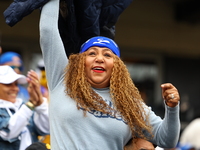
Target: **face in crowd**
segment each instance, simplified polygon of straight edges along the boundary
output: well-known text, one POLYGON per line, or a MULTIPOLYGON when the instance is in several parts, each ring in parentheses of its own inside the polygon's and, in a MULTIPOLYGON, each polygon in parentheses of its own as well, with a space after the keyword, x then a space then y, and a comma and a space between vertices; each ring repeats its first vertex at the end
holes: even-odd
POLYGON ((18 53, 10 51, 8 52, 4 52, 6 53, 1 54, 0 59, 0 65, 7 65, 11 67, 16 73, 21 74, 23 66, 22 62, 21 57, 18 53))
POLYGON ((23 84, 27 83, 26 77, 24 75, 18 74, 9 66, 7 65, 2 65, 4 66, 0 66, 0 99, 2 100, 9 101, 13 103, 15 103, 19 91, 18 84, 23 84))
POLYGON ((110 82, 111 75, 114 64, 114 55, 118 55, 116 56, 120 57, 120 51, 116 43, 112 40, 108 38, 99 36, 100 37, 94 37, 85 42, 81 47, 81 49, 80 53, 82 53, 84 52, 86 56, 85 63, 85 71, 87 78, 88 82, 90 83, 92 87, 97 88, 104 88, 109 86, 110 82))
POLYGON ((85 70, 88 81, 91 85, 92 87, 97 88, 104 88, 109 86, 112 70, 114 64, 114 60, 113 57, 114 53, 109 49, 105 47, 95 47, 97 46, 89 48, 85 53, 86 53, 85 68, 85 70))
POLYGON ((14 103, 16 101, 17 95, 19 91, 19 89, 17 85, 17 81, 15 81, 15 82, 7 84, 4 84, 0 83, 0 99, 6 100, 11 102, 14 103))
POLYGON ((21 74, 21 69, 22 63, 21 65, 21 60, 18 56, 14 56, 13 58, 12 56, 12 61, 8 62, 7 62, 3 65, 9 65, 16 73, 21 74))

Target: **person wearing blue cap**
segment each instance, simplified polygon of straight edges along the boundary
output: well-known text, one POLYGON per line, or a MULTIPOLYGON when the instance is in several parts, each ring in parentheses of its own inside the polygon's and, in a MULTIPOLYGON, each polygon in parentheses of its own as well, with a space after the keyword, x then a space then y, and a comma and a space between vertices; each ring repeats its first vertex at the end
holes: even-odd
MULTIPOLYGON (((9 52, 6 52, 0 55, 0 65, 8 65, 12 68, 13 68, 16 73, 21 74, 22 74, 23 68, 23 62, 21 58, 21 55, 17 53, 12 51, 7 51, 9 52)), ((23 99, 25 102, 28 101, 29 97, 29 94, 26 88, 22 85, 18 84, 19 90, 18 97, 23 99)))
POLYGON ((177 88, 170 83, 166 83, 161 85, 165 108, 165 117, 162 119, 153 112, 145 103, 142 99, 137 87, 134 85, 127 68, 120 57, 120 50, 116 43, 111 39, 101 36, 94 37, 85 42, 80 49, 80 53, 70 55, 69 60, 66 56, 64 46, 58 30, 59 0, 51 0, 42 8, 40 20, 40 41, 45 67, 50 97, 50 109, 49 111, 51 135, 51 149, 56 150, 63 150, 67 149, 72 150, 122 150, 132 138, 140 138, 145 139, 160 147, 167 148, 175 147, 178 141, 180 131, 179 102, 180 98, 177 88))
POLYGON ((8 65, 15 70, 16 73, 21 74, 23 66, 23 62, 22 62, 20 54, 17 54, 19 53, 8 51, 10 52, 7 52, 3 53, 0 57, 0 65, 8 65))
POLYGON ((86 51, 91 47, 97 46, 98 47, 106 47, 112 51, 113 53, 119 57, 120 57, 120 51, 118 45, 111 39, 106 37, 100 36, 96 36, 98 37, 93 37, 88 40, 84 43, 83 44, 81 47, 80 53, 82 53, 86 51))

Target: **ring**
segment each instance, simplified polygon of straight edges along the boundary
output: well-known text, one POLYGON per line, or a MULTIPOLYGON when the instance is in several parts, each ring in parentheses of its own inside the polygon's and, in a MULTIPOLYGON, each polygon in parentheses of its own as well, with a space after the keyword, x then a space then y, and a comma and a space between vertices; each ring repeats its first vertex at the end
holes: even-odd
POLYGON ((171 94, 171 99, 174 99, 175 98, 174 94, 171 94))

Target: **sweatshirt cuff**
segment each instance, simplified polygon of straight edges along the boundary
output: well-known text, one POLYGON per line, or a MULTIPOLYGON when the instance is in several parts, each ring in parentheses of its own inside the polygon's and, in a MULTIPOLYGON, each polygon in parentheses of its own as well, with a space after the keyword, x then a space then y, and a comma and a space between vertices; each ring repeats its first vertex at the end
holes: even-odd
POLYGON ((172 107, 168 106, 164 101, 165 109, 169 111, 167 112, 173 112, 171 113, 176 112, 178 111, 179 113, 179 109, 180 103, 179 101, 178 104, 174 107, 172 107))
POLYGON ((47 98, 43 97, 43 101, 44 100, 42 104, 36 107, 35 106, 35 111, 39 113, 41 112, 45 112, 43 111, 45 110, 49 107, 48 106, 47 98))

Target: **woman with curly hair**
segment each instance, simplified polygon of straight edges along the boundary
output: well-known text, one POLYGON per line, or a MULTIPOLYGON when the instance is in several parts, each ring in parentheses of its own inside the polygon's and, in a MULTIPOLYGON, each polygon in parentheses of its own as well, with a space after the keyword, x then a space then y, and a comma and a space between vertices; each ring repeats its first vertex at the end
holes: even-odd
POLYGON ((68 60, 66 56, 65 51, 58 29, 58 24, 59 0, 50 0, 42 9, 40 21, 40 37, 41 47, 45 64, 47 78, 50 97, 50 122, 51 144, 52 150, 123 150, 124 146, 133 138, 143 138, 161 147, 171 148, 176 146, 179 136, 180 127, 179 112, 179 95, 177 90, 171 83, 161 84, 166 112, 163 120, 153 112, 143 101, 138 90, 134 84, 126 67, 120 57, 120 51, 116 43, 112 40, 108 38, 99 36, 91 38, 81 46, 80 53, 71 55, 68 60))

